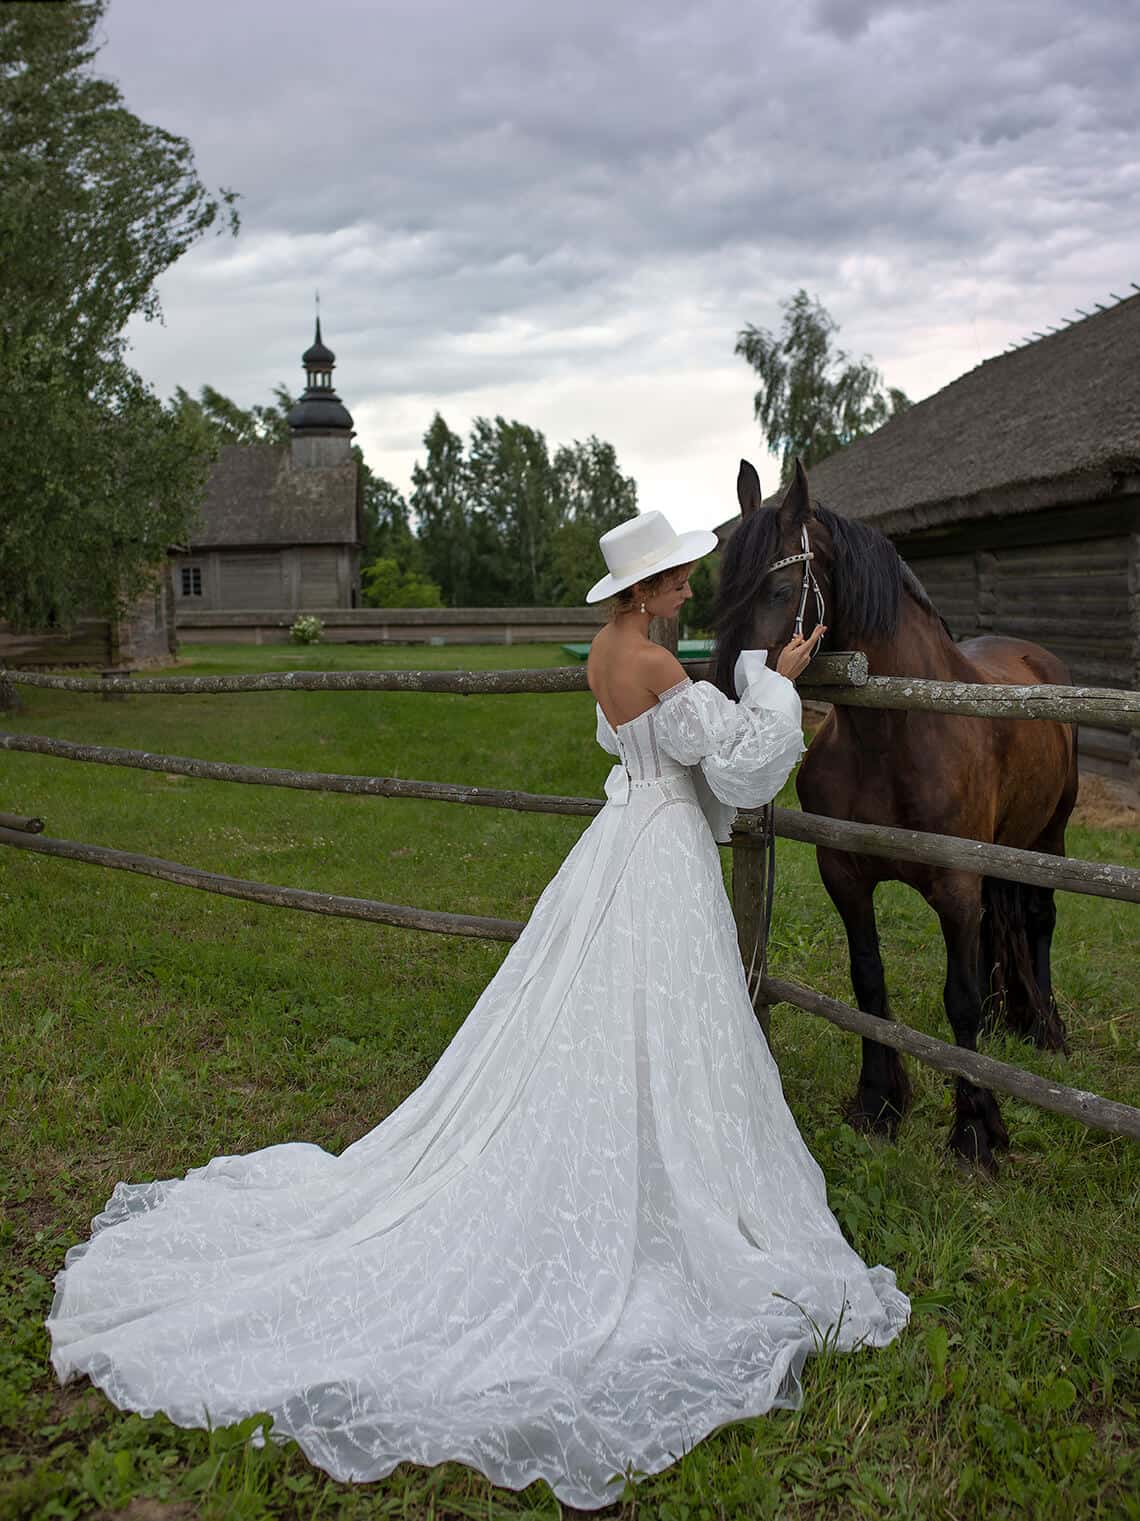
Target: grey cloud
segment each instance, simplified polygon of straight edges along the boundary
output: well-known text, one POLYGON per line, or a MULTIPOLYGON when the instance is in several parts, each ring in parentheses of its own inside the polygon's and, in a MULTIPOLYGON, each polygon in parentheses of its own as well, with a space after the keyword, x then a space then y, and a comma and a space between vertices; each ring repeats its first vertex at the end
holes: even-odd
MULTIPOLYGON (((1019 302, 1094 299, 1102 267, 1135 278, 1127 229, 1137 218, 1133 13, 1129 0, 1072 8, 1058 0, 826 0, 793 15, 740 0, 579 0, 570 8, 514 0, 305 3, 202 0, 192 7, 112 0, 100 66, 120 80, 132 109, 192 139, 204 177, 240 190, 245 228, 237 243, 201 247, 163 282, 170 329, 140 331, 137 350, 163 390, 208 379, 251 401, 295 374, 313 284, 321 284, 347 399, 447 396, 515 385, 542 387, 574 375, 635 376, 690 360, 697 386, 702 367, 730 364, 734 331, 747 320, 776 324, 779 299, 806 283, 844 320, 843 341, 878 358, 923 351, 915 333, 967 320, 979 334, 1019 302), (221 312, 243 340, 222 374, 207 314, 221 312)), ((749 410, 750 376, 740 365, 742 408, 749 410)), ((1034 307, 1033 327, 1062 313, 1034 307)))

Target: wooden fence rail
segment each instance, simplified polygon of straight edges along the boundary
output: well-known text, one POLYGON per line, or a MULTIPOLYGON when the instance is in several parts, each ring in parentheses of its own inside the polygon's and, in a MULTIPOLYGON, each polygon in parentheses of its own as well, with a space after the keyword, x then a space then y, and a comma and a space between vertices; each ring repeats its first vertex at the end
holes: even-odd
MULTIPOLYGON (((229 676, 93 677, 58 675, 0 667, 0 683, 53 690, 107 694, 152 695, 193 695, 273 692, 277 691, 416 692, 468 695, 588 691, 585 664, 571 666, 480 671, 431 670, 303 671, 267 672, 229 676)), ((867 656, 861 652, 831 652, 817 657, 799 679, 798 684, 812 686, 836 684, 845 688, 859 685, 868 679, 867 656)), ((711 673, 708 660, 682 661, 687 672, 698 679, 711 673)))
POLYGON ((522 932, 522 922, 423 909, 346 896, 260 883, 203 870, 138 853, 0 828, 0 844, 40 854, 143 875, 229 897, 329 916, 353 918, 400 927, 458 936, 513 941, 522 932))
MULTIPOLYGON (((1008 686, 946 682, 906 677, 868 676, 866 658, 860 651, 821 655, 796 682, 816 699, 841 705, 983 717, 1033 719, 1140 727, 1140 694, 1122 689, 1065 686, 1008 686)), ((89 678, 0 669, 0 684, 82 692, 177 695, 285 691, 386 691, 451 693, 458 695, 567 692, 587 689, 585 668, 580 666, 504 671, 434 671, 278 672, 212 677, 89 678)), ((708 661, 683 663, 695 677, 708 672, 708 661)))
MULTIPOLYGON (((517 921, 439 912, 371 900, 266 884, 209 872, 141 854, 0 828, 0 844, 41 854, 144 875, 233 898, 330 916, 344 917, 438 933, 514 942, 525 926, 517 921)), ((876 1018, 801 986, 768 977, 761 986, 761 996, 820 1014, 831 1022, 907 1052, 940 1070, 965 1076, 983 1086, 1014 1095, 1039 1107, 1078 1120, 1087 1127, 1140 1140, 1140 1109, 1053 1082, 1012 1065, 953 1046, 895 1022, 876 1018)))
POLYGON ((897 710, 935 712, 969 717, 1039 719, 1140 728, 1140 693, 1121 689, 1052 685, 1007 686, 972 683, 955 683, 871 675, 866 682, 857 686, 813 684, 812 698, 841 705, 897 710))
MULTIPOLYGON (((773 810, 777 836, 858 853, 904 859, 1116 900, 1140 902, 1140 870, 990 844, 974 840, 837 819, 781 808, 773 810)), ((345 794, 446 802, 527 812, 593 817, 603 805, 595 799, 378 776, 286 770, 66 741, 45 736, 0 732, 0 748, 66 759, 218 781, 345 794)), ((760 833, 761 825, 755 816, 741 810, 734 830, 739 836, 760 833)))

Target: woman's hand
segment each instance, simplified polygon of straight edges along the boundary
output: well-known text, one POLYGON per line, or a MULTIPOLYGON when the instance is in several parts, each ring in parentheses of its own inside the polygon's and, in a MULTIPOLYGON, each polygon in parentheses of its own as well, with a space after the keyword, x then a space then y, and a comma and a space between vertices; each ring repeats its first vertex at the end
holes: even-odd
POLYGON ((794 635, 784 647, 779 656, 776 665, 777 672, 793 681, 806 669, 819 642, 827 631, 826 626, 818 625, 807 639, 794 635))

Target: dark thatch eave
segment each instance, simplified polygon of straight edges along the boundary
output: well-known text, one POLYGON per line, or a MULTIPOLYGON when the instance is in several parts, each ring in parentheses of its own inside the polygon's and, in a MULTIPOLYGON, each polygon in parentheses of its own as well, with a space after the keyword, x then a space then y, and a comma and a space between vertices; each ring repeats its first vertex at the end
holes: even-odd
MULTIPOLYGON (((1122 477, 1140 474, 1140 294, 1047 337, 984 362, 869 435, 817 464, 809 473, 813 494, 843 515, 869 522, 895 538, 955 524, 1067 505, 1077 509, 1104 498, 1122 477)), ((736 520, 717 529, 723 540, 736 520)))
POLYGON ((340 465, 319 468, 293 467, 290 448, 267 444, 223 446, 211 470, 198 521, 191 531, 191 548, 313 544, 357 544, 357 463, 351 459, 340 465))

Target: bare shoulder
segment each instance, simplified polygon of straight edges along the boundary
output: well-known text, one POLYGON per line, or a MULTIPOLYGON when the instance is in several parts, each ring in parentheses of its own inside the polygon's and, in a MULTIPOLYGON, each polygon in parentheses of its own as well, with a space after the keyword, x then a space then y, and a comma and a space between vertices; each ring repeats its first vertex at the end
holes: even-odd
POLYGON ((649 643, 640 654, 639 669, 649 687, 657 694, 665 691, 686 679, 687 674, 675 655, 664 647, 649 643))
POLYGON ((596 679, 599 666, 604 665, 607 658, 608 636, 608 625, 597 632, 591 643, 586 662, 587 684, 590 690, 596 692, 596 679))

